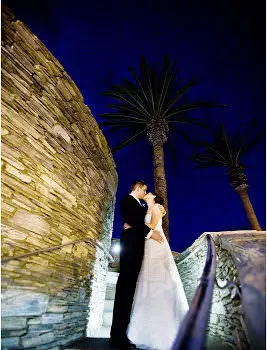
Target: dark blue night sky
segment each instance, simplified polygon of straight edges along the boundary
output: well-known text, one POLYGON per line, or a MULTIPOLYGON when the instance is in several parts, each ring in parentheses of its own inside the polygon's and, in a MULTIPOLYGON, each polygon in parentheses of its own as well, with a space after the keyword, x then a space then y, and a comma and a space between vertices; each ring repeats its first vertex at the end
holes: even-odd
MULTIPOLYGON (((231 105, 226 109, 195 112, 194 116, 202 118, 214 126, 220 118, 229 130, 235 130, 241 122, 246 124, 250 118, 255 117, 261 126, 265 128, 265 6, 263 0, 246 6, 242 0, 208 1, 174 1, 166 0, 155 6, 155 1, 96 1, 6 0, 5 2, 19 19, 23 21, 61 63, 83 94, 85 103, 89 106, 95 118, 99 121, 98 114, 106 112, 105 99, 100 93, 106 88, 106 83, 118 81, 120 75, 126 75, 128 66, 137 66, 141 55, 146 56, 148 60, 161 61, 165 53, 178 62, 185 82, 195 76, 206 76, 206 80, 189 93, 188 99, 206 99, 231 105)), ((240 198, 228 184, 223 168, 194 170, 194 165, 188 158, 192 150, 185 141, 176 137, 171 139, 176 148, 178 159, 176 171, 174 169, 170 150, 166 149, 166 168, 168 187, 171 245, 172 249, 180 252, 190 245, 202 232, 241 229, 250 229, 240 198)), ((129 147, 114 156, 119 177, 117 201, 129 190, 130 183, 136 179, 144 179, 153 190, 153 169, 150 154, 150 147, 144 140, 137 144, 129 147)), ((250 187, 249 192, 251 201, 262 228, 265 228, 265 194, 266 190, 265 175, 265 146, 263 141, 243 160, 250 166, 247 170, 250 187)), ((116 206, 113 237, 120 237, 121 225, 118 208, 116 206)), ((112 146, 120 139, 120 135, 102 130, 112 146)), ((184 130, 190 130, 193 137, 204 131, 186 126, 184 130)))

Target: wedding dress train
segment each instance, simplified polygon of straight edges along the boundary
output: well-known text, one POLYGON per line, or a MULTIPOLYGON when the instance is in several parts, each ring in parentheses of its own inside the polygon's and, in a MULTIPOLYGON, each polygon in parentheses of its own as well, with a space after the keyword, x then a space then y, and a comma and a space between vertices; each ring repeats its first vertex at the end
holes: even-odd
MULTIPOLYGON (((164 238, 164 243, 160 244, 152 239, 145 240, 145 247, 144 256, 140 273, 137 282, 130 323, 127 331, 129 339, 141 348, 145 349, 162 350, 170 350, 177 333, 180 325, 188 309, 188 304, 177 268, 174 261, 172 253, 163 231, 162 226, 162 219, 160 219, 155 230, 159 230, 164 238)), ((146 222, 150 222, 151 217, 147 215, 146 222)))

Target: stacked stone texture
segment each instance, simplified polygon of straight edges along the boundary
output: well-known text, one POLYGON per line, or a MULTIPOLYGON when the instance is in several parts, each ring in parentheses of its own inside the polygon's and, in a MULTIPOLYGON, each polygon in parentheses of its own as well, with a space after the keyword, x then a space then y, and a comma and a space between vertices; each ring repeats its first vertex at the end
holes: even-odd
MULTIPOLYGON (((220 232, 212 234, 216 247, 216 258, 217 262, 216 271, 216 279, 214 287, 212 303, 207 331, 206 349, 249 349, 247 333, 242 312, 242 301, 238 292, 241 290, 239 275, 240 270, 233 260, 233 256, 235 248, 228 239, 228 233, 220 232), (228 242, 227 250, 222 247, 222 239, 228 242), (222 288, 227 282, 235 282, 230 287, 222 288)), ((206 259, 207 249, 207 244, 204 233, 193 245, 180 254, 176 260, 179 272, 189 304, 191 302, 202 274, 206 259)), ((254 234, 247 231, 247 242, 254 239, 254 234)), ((237 232, 236 234, 242 236, 244 232, 237 232)))
MULTIPOLYGON (((5 6, 2 10, 2 259, 19 255, 85 238, 101 241, 108 251, 111 236, 117 179, 115 166, 110 150, 104 137, 77 87, 60 64, 39 40, 22 22, 18 21, 5 6)), ((61 249, 2 264, 2 348, 28 348, 49 349, 69 342, 85 335, 92 281, 99 280, 98 288, 105 290, 105 279, 107 267, 106 255, 102 255, 103 265, 95 272, 96 247, 92 244, 81 243, 74 246, 67 246, 61 249)))

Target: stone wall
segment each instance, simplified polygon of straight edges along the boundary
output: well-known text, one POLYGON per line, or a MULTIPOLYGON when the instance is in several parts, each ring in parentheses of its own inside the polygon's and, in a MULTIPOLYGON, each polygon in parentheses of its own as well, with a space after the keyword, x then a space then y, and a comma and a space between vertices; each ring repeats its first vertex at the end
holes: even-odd
POLYGON ((186 249, 184 252, 180 253, 176 259, 178 269, 183 285, 186 296, 189 304, 190 304, 194 296, 200 278, 204 267, 206 258, 207 244, 205 239, 199 241, 198 244, 193 247, 192 246, 186 249))
MULTIPOLYGON (((216 282, 214 288, 210 317, 207 332, 207 349, 249 349, 248 341, 250 341, 248 334, 242 306, 245 294, 241 287, 244 283, 240 283, 241 267, 238 263, 238 259, 241 261, 237 254, 240 254, 240 248, 237 252, 236 243, 233 239, 233 235, 239 242, 242 237, 243 247, 243 255, 246 261, 243 258, 242 266, 253 268, 256 262, 249 261, 250 252, 247 248, 255 241, 255 236, 257 236, 257 242, 258 250, 261 250, 264 245, 265 239, 265 234, 254 231, 238 231, 234 232, 223 232, 211 233, 216 245, 216 257, 217 261, 216 272, 216 282), (258 243, 261 238, 261 244, 258 243), (228 286, 225 285, 229 282, 228 286)), ((206 259, 207 245, 204 233, 192 246, 178 256, 176 260, 177 265, 187 298, 189 303, 191 302, 202 274, 206 259)), ((265 271, 262 260, 260 260, 261 270, 265 271)), ((261 290, 263 301, 264 299, 264 287, 261 290)), ((252 282, 252 274, 248 278, 252 282)), ((260 277, 264 280, 262 273, 260 277)), ((264 301, 262 306, 264 309, 264 301)))
MULTIPOLYGON (((236 322, 240 321, 243 325, 245 331, 250 344, 250 348, 261 350, 266 349, 266 232, 248 231, 241 234, 230 232, 226 234, 218 235, 217 240, 219 245, 223 251, 227 251, 238 272, 237 285, 239 285, 239 290, 241 294, 240 317, 236 322)), ((238 302, 237 288, 233 285, 231 292, 233 298, 238 302)), ((236 332, 235 337, 238 342, 238 335, 236 332)), ((225 271, 225 266, 220 269, 225 271)))
MULTIPOLYGON (((60 64, 23 23, 15 19, 12 13, 4 7, 2 11, 2 259, 22 255, 26 253, 86 238, 101 242, 105 249, 109 250, 117 183, 117 175, 111 152, 103 135, 77 87, 60 64)), ((95 296, 91 291, 94 284, 100 290, 107 271, 107 257, 92 244, 82 243, 2 264, 2 348, 33 348, 44 349, 55 348, 85 335, 88 313, 88 304, 92 313, 97 313, 95 296), (96 269, 95 260, 103 262, 96 269)))

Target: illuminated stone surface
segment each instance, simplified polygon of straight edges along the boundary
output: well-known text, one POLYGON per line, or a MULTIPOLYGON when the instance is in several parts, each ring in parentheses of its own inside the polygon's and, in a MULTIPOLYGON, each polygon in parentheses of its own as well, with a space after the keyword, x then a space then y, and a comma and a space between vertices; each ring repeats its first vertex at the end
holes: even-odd
MULTIPOLYGON (((265 246, 266 236, 265 232, 249 231, 236 231, 234 232, 216 232, 211 234, 215 242, 217 259, 216 272, 216 279, 219 284, 215 283, 211 310, 207 333, 207 349, 228 349, 237 348, 248 349, 248 340, 246 334, 248 334, 249 341, 253 344, 253 348, 262 349, 264 330, 263 330, 265 310, 265 246), (219 288, 218 284, 222 286, 224 281, 233 282, 237 285, 237 288, 233 287, 219 288), (237 289, 241 289, 242 299, 238 297, 237 289)), ((204 238, 205 232, 194 244, 178 256, 177 261, 178 268, 189 304, 193 297, 203 270, 206 258, 207 244, 204 238)))
MULTIPOLYGON (((62 67, 35 35, 7 9, 3 6, 2 17, 2 208, 2 259, 86 238, 101 242, 104 248, 109 250, 117 185, 117 174, 111 152, 103 135, 77 87, 62 67)), ((62 345, 84 336, 86 331, 87 317, 96 318, 100 310, 104 307, 105 281, 108 263, 107 257, 91 244, 81 243, 76 245, 2 264, 2 288, 4 300, 2 304, 3 318, 2 349, 21 347, 19 348, 57 349, 62 345), (10 322, 17 317, 13 329, 10 322)))

